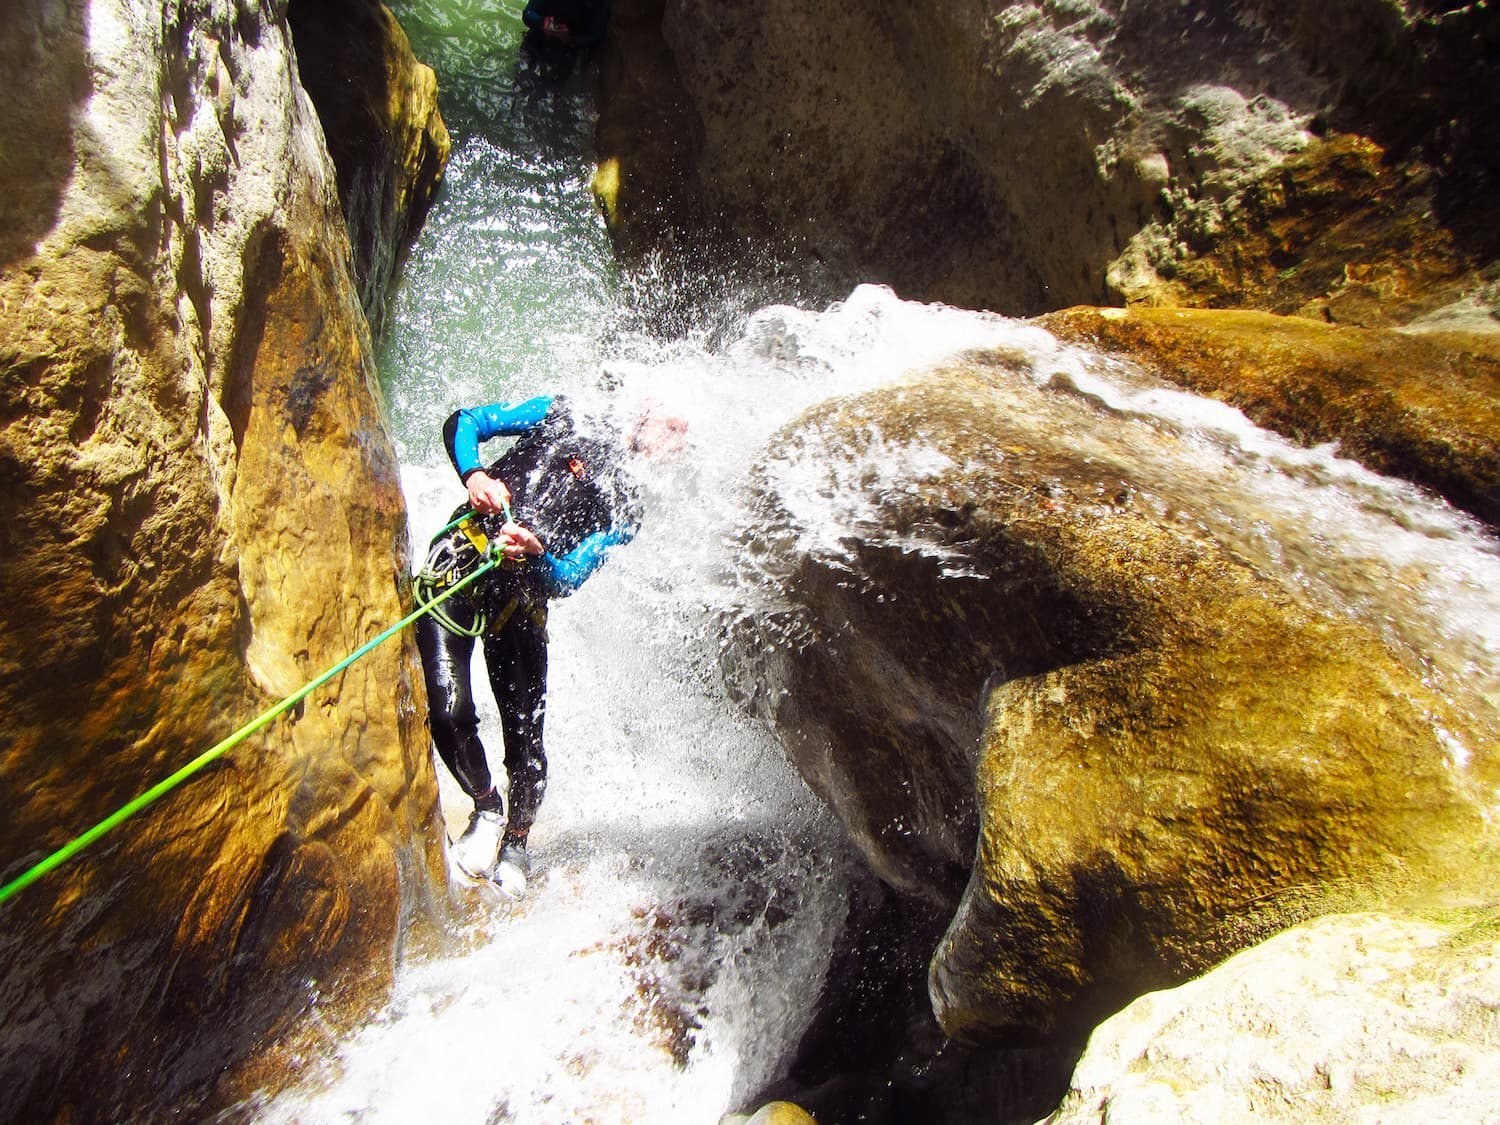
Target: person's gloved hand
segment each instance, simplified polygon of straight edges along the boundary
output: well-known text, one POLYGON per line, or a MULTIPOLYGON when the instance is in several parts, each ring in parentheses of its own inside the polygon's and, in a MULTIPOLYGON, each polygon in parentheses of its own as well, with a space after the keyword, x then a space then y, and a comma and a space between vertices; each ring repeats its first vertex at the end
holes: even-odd
POLYGON ((480 514, 497 514, 505 511, 511 500, 510 490, 503 482, 491 477, 482 470, 470 474, 465 482, 471 507, 480 514))

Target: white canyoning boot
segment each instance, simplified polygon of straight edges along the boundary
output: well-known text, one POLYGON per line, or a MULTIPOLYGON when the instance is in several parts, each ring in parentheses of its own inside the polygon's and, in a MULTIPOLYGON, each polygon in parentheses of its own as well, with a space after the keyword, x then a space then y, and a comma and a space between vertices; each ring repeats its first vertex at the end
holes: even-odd
POLYGON ((496 861, 506 821, 503 812, 496 810, 476 810, 471 816, 468 826, 459 838, 450 844, 450 853, 455 863, 464 874, 474 879, 483 878, 496 861))
POLYGON ((488 874, 490 878, 508 898, 518 900, 525 897, 530 869, 525 838, 507 835, 498 857, 488 874))

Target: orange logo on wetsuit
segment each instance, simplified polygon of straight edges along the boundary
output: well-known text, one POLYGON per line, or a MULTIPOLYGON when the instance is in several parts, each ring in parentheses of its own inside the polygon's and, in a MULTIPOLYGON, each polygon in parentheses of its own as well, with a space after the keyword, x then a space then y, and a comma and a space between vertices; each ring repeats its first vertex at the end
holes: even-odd
POLYGON ((583 461, 577 458, 569 459, 568 466, 569 470, 576 478, 581 479, 584 477, 586 467, 583 461))

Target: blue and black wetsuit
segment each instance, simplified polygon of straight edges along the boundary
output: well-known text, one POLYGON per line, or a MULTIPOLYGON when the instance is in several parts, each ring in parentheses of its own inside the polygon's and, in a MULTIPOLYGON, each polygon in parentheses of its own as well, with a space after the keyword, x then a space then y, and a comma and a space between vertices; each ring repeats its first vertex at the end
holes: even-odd
POLYGON ((529 0, 522 14, 523 21, 534 37, 542 35, 544 19, 550 18, 567 26, 569 33, 566 45, 580 48, 596 46, 604 40, 610 17, 610 0, 529 0))
MULTIPOLYGON (((579 429, 565 398, 539 397, 517 404, 500 403, 458 411, 444 425, 444 442, 455 468, 463 479, 482 468, 479 444, 496 437, 516 437, 514 445, 484 471, 510 487, 515 521, 537 534, 546 553, 494 570, 448 603, 453 623, 468 628, 482 611, 489 623, 481 638, 487 671, 500 714, 509 787, 508 837, 524 839, 544 795, 548 767, 542 740, 547 664, 546 608, 549 599, 570 594, 601 566, 610 548, 628 542, 639 526, 640 511, 635 489, 624 468, 622 443, 612 436, 579 429)), ((430 707, 433 738, 442 760, 480 810, 502 807, 479 735, 469 673, 475 638, 454 632, 427 614, 416 625, 430 707)))

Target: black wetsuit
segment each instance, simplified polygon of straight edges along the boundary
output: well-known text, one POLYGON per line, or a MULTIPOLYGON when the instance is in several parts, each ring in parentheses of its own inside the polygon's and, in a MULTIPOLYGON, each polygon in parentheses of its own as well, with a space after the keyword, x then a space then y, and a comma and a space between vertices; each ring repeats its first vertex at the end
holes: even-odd
MULTIPOLYGON (((635 490, 623 467, 620 441, 579 429, 564 398, 535 399, 517 407, 501 404, 454 413, 444 427, 445 445, 462 478, 476 471, 477 443, 491 437, 520 435, 510 450, 485 470, 510 488, 515 522, 534 531, 547 550, 543 556, 499 567, 447 603, 449 617, 460 627, 471 627, 478 609, 490 622, 480 638, 491 685, 500 714, 509 791, 508 837, 523 837, 534 821, 546 787, 547 760, 543 744, 547 663, 546 609, 549 599, 570 593, 600 565, 607 549, 632 537, 640 519, 635 490)), ((433 738, 442 759, 479 810, 502 808, 479 735, 469 670, 476 638, 451 631, 429 614, 418 620, 417 633, 429 699, 433 738)))

